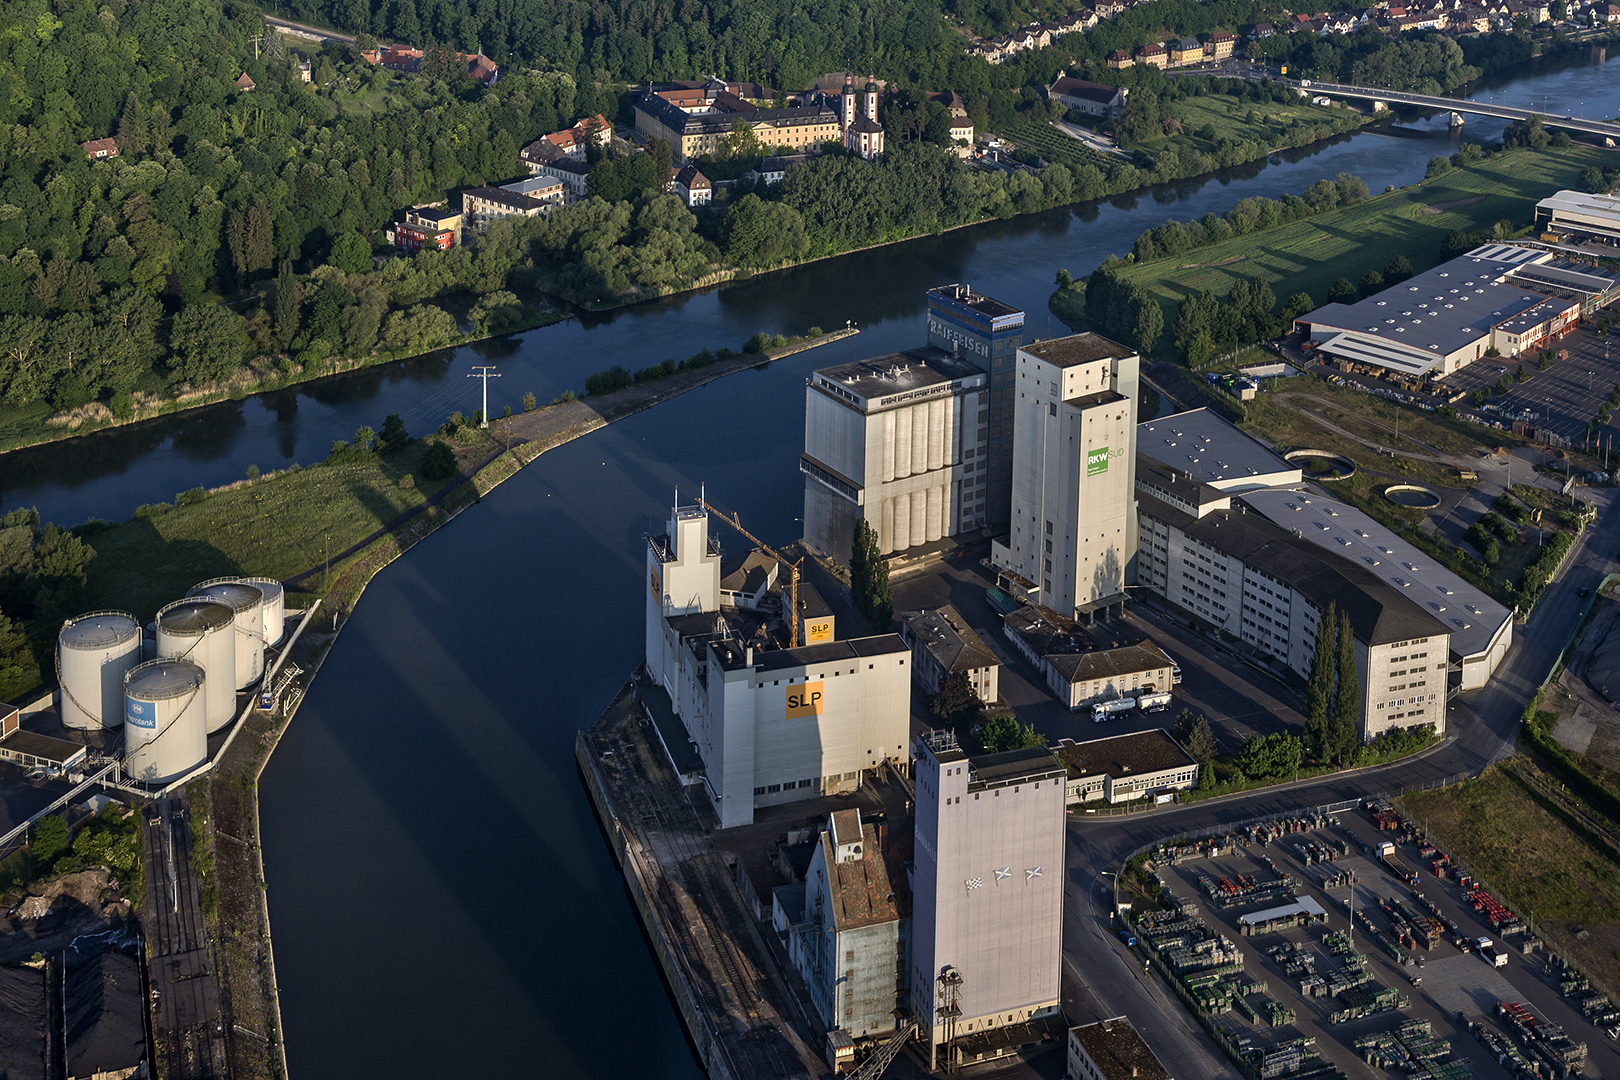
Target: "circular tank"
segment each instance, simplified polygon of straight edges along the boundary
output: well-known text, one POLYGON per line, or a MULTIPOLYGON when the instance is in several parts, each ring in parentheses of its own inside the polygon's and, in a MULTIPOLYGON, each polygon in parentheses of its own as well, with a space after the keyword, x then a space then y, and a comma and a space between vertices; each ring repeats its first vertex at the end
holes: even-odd
POLYGON ((60 714, 65 727, 76 729, 118 728, 123 722, 123 682, 125 673, 141 660, 142 635, 140 625, 133 616, 123 612, 103 611, 79 616, 64 623, 59 633, 57 660, 57 673, 61 689, 60 714))
POLYGON ((205 715, 207 675, 201 666, 183 659, 159 659, 136 665, 126 673, 123 686, 125 746, 124 771, 129 778, 149 783, 167 783, 202 763, 208 753, 205 715))
POLYGON ((234 719, 236 675, 235 615, 228 605, 207 598, 192 598, 171 603, 158 612, 156 650, 159 659, 184 659, 200 667, 208 675, 205 696, 205 730, 211 732, 227 725, 234 719))
POLYGON ((235 619, 235 689, 242 690, 259 681, 263 672, 264 627, 263 618, 264 592, 241 579, 223 578, 202 583, 190 590, 189 597, 204 597, 226 604, 233 610, 235 619))
POLYGON ((267 578, 247 578, 242 580, 260 589, 263 595, 263 604, 262 615, 264 643, 266 647, 278 646, 284 636, 285 622, 285 596, 282 584, 278 580, 267 578))

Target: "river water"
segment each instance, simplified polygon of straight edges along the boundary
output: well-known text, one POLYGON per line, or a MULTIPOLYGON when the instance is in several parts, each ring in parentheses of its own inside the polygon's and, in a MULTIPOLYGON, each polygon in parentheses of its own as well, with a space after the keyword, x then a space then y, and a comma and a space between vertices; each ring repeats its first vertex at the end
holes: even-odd
MULTIPOLYGON (((829 347, 727 378, 550 452, 381 574, 369 589, 269 766, 260 789, 263 834, 290 1072, 298 1079, 408 1076, 697 1077, 699 1072, 572 765, 573 733, 593 719, 638 661, 641 649, 643 536, 666 517, 674 486, 707 482, 710 497, 772 542, 799 536, 803 379, 812 368, 924 343, 923 291, 956 280, 1029 311, 1028 335, 1062 332, 1044 306, 1058 265, 1082 275, 1149 225, 1223 211, 1246 195, 1282 195, 1347 169, 1377 190, 1414 181, 1456 138, 1431 121, 1399 132, 1365 132, 1268 163, 1103 203, 1002 222, 829 261, 503 341, 0 459, 5 504, 35 504, 56 521, 122 517, 140 503, 323 454, 330 441, 397 410, 420 432, 452 410, 477 408, 477 384, 463 377, 471 363, 498 362, 504 377, 490 387, 495 410, 532 390, 543 400, 613 362, 630 367, 740 341, 759 329, 789 332, 855 320, 866 332, 829 347)), ((1606 118, 1620 112, 1620 67, 1568 64, 1489 91, 1517 103, 1606 118)), ((1470 138, 1499 137, 1502 123, 1470 120, 1470 138)))

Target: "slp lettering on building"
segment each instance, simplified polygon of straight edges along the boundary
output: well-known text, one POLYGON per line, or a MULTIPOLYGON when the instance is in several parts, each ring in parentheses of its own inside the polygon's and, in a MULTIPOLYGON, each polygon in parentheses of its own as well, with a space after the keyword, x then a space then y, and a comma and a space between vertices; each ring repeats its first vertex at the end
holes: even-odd
POLYGON ((817 681, 786 687, 786 717, 790 719, 821 715, 824 708, 823 682, 817 681))

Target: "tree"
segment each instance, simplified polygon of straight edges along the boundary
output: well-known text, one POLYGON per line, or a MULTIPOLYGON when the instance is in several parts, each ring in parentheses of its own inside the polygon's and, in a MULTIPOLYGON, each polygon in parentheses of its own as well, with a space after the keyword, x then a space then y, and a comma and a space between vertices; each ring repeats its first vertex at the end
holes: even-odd
POLYGON ((1364 703, 1356 664, 1355 641, 1348 614, 1340 611, 1338 618, 1335 687, 1329 751, 1333 761, 1342 766, 1349 762, 1360 739, 1359 734, 1364 703))
POLYGON ((1045 737, 1036 732, 1031 724, 1020 725, 1014 716, 1008 715, 997 715, 986 720, 979 733, 979 743, 984 753, 997 753, 1046 745, 1045 737))
POLYGON ((1384 269, 1383 275, 1387 283, 1391 285, 1396 284, 1409 278, 1415 273, 1413 266, 1405 255, 1396 255, 1389 260, 1384 269))
POLYGON ((887 632, 892 620, 892 592, 890 587, 888 566, 882 557, 877 533, 868 520, 862 518, 855 526, 850 569, 852 598, 857 609, 877 632, 887 632))
POLYGON ((1353 283, 1347 277, 1340 277, 1333 282, 1329 289, 1329 298, 1332 302, 1344 304, 1354 303, 1358 296, 1358 291, 1353 283))
POLYGON ((1133 337, 1138 352, 1145 357, 1150 357, 1153 349, 1162 334, 1164 323, 1163 311, 1158 303, 1150 299, 1138 305, 1134 327, 1133 337))
POLYGON ((376 440, 376 448, 379 453, 388 453, 407 445, 410 437, 399 413, 391 413, 385 419, 376 440))
POLYGON ((284 259, 279 270, 274 291, 273 321, 275 336, 280 347, 285 350, 297 334, 299 322, 298 287, 290 258, 284 259))
POLYGON ((720 243, 727 260, 735 265, 747 267, 767 267, 803 258, 809 249, 803 218, 798 210, 780 202, 763 200, 751 192, 732 205, 721 222, 720 243))
POLYGON ((222 305, 189 305, 175 318, 170 337, 175 359, 170 365, 187 381, 194 383, 224 379, 236 371, 250 345, 246 320, 222 305))
POLYGON ((51 814, 39 820, 35 825, 31 853, 40 866, 48 867, 70 847, 70 837, 67 825, 59 815, 51 814))
POLYGON ((1189 709, 1183 709, 1178 715, 1175 735, 1189 755, 1207 768, 1219 753, 1218 743, 1208 719, 1204 716, 1189 709))
POLYGON ((334 243, 331 252, 330 263, 347 273, 358 274, 371 270, 373 266, 371 247, 360 234, 351 230, 340 235, 334 243))
POLYGON ((442 441, 435 439, 424 454, 421 460, 420 467, 423 477, 430 480, 439 480, 447 478, 455 473, 457 465, 454 453, 450 446, 442 441))
POLYGON ((1335 605, 1330 603, 1318 622, 1317 636, 1309 670, 1304 717, 1303 746, 1318 761, 1326 761, 1331 749, 1331 710, 1335 673, 1338 625, 1335 605))
POLYGON ((376 432, 368 425, 363 425, 356 430, 351 443, 352 448, 363 450, 371 450, 376 442, 376 432))
POLYGON ((1268 735, 1255 735, 1245 742, 1239 754, 1239 764, 1246 777, 1253 779, 1271 779, 1289 776, 1296 772, 1301 762, 1302 746, 1299 738, 1285 733, 1275 733, 1268 735))
POLYGON ((1386 285, 1382 274, 1375 270, 1371 270, 1362 276, 1359 283, 1360 292, 1363 297, 1370 296, 1382 290, 1386 285))
POLYGON ((928 706, 931 712, 947 725, 954 726, 971 721, 981 714, 984 705, 965 671, 953 671, 942 682, 938 693, 929 697, 928 706))

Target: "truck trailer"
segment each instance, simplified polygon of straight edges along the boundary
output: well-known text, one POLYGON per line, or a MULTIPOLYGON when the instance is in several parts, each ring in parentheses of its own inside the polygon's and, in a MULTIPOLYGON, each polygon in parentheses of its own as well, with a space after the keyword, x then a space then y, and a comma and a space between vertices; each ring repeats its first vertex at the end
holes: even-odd
POLYGON ((1092 713, 1094 722, 1101 722, 1119 717, 1133 710, 1136 706, 1136 699, 1128 697, 1113 700, 1092 705, 1092 713))
POLYGON ((1137 707, 1144 713, 1167 711, 1170 707, 1172 702, 1172 694, 1168 692, 1146 693, 1137 699, 1137 707))

